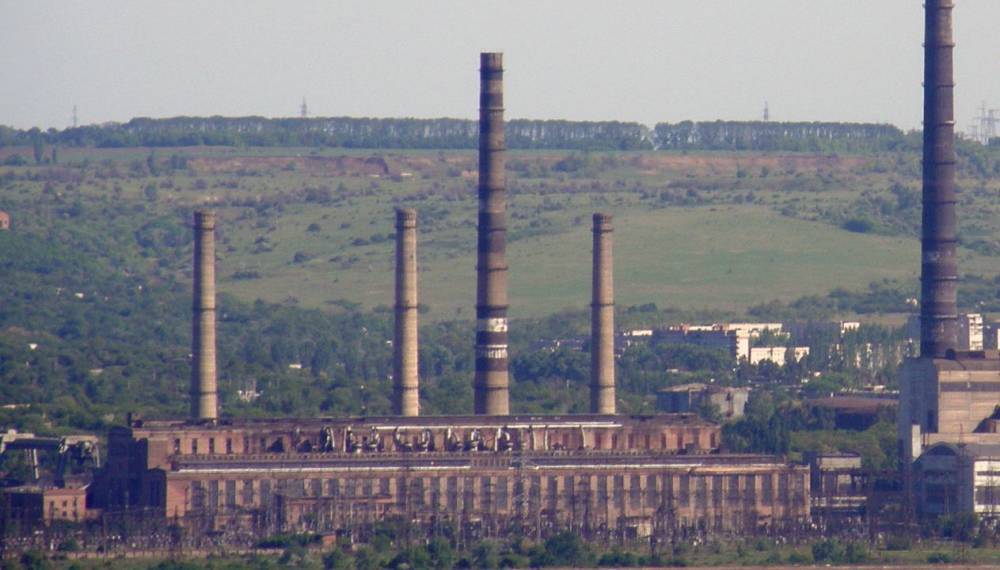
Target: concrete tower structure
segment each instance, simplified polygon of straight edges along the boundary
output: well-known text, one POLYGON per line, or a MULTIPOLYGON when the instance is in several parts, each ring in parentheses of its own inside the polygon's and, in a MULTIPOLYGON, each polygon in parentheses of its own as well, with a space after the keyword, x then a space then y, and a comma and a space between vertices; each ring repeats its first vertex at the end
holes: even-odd
POLYGON ((215 253, 214 232, 216 223, 215 214, 209 211, 197 211, 194 215, 194 259, 192 345, 191 418, 196 421, 214 421, 218 418, 216 355, 216 322, 215 253))
POLYGON ((597 213, 593 214, 593 259, 591 341, 591 413, 616 414, 615 385, 614 333, 613 251, 612 218, 610 214, 597 213))
POLYGON ((954 45, 952 26, 953 0, 925 0, 925 54, 924 77, 922 262, 921 285, 921 356, 941 358, 957 348, 958 340, 955 181, 953 53, 954 45))
POLYGON ((503 114, 503 70, 501 53, 481 53, 479 177, 479 194, 476 323, 476 367, 474 385, 475 414, 508 415, 510 411, 509 404, 507 295, 506 226, 505 145, 503 114))
POLYGON ((395 308, 394 357, 393 369, 394 389, 394 413, 403 416, 419 416, 418 307, 416 247, 417 238, 416 233, 417 222, 415 209, 398 209, 396 213, 396 263, 395 308))
POLYGON ((898 417, 898 431, 903 460, 908 465, 919 458, 927 447, 936 444, 1000 444, 1000 424, 994 408, 1000 403, 1000 357, 996 351, 959 351, 958 338, 955 182, 953 100, 953 56, 954 44, 952 25, 953 0, 925 0, 925 41, 921 311, 921 350, 919 358, 906 359, 901 370, 901 387, 898 417))

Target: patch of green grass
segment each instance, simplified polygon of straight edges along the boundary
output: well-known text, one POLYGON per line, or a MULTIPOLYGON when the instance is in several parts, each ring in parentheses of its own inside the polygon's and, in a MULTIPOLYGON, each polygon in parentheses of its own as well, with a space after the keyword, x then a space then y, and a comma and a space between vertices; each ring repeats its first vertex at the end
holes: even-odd
MULTIPOLYGON (((191 207, 211 205, 219 211, 219 288, 246 300, 293 301, 305 307, 329 308, 342 299, 369 307, 392 304, 394 207, 415 207, 419 216, 420 294, 431 319, 468 318, 474 308, 477 204, 475 182, 476 154, 469 151, 440 151, 196 147, 155 150, 160 176, 144 172, 150 149, 63 149, 60 157, 73 167, 0 167, 0 175, 14 176, 0 188, 0 207, 13 213, 15 230, 101 245, 107 256, 123 260, 127 270, 189 280, 189 244, 140 248, 132 237, 146 222, 163 217, 186 225, 191 207), (390 165, 391 176, 266 166, 268 157, 366 158, 377 154, 390 165), (239 159, 247 167, 225 172, 166 167, 174 154, 193 158, 239 159), (307 201, 310 190, 323 188, 330 200, 307 201), (76 202, 86 213, 77 220, 66 216, 76 202), (146 186, 156 185, 156 200, 146 197, 146 186), (98 216, 102 223, 80 223, 98 216)), ((556 166, 572 152, 520 151, 508 156, 508 251, 511 315, 517 317, 552 314, 567 308, 586 308, 590 298, 591 214, 599 210, 615 215, 616 294, 619 306, 643 304, 740 313, 751 305, 826 293, 835 288, 859 289, 884 278, 916 281, 920 246, 915 237, 848 232, 832 221, 843 211, 895 199, 888 189, 894 179, 916 186, 915 154, 844 157, 786 153, 593 153, 585 156, 586 169, 561 172, 556 166)), ((996 182, 968 178, 960 215, 971 224, 969 236, 990 237, 993 217, 974 216, 989 209, 996 182)), ((1000 258, 962 251, 961 271, 988 276, 1000 270, 1000 258)))
MULTIPOLYGON (((622 306, 652 302, 662 306, 738 311, 751 305, 776 299, 786 301, 810 294, 823 294, 836 287, 859 289, 880 278, 917 279, 920 243, 912 239, 852 233, 825 224, 788 218, 758 206, 712 206, 642 211, 634 207, 605 209, 615 214, 615 270, 617 303, 622 306)), ((304 305, 321 306, 329 300, 343 298, 370 306, 393 303, 392 241, 357 248, 337 232, 316 239, 306 236, 307 221, 319 213, 284 218, 274 237, 280 248, 257 260, 262 270, 262 279, 223 283, 222 289, 242 297, 282 301, 291 294, 304 305), (294 251, 305 249, 315 257, 305 265, 290 264, 294 251), (328 260, 357 254, 359 261, 344 270, 328 260)), ((515 316, 546 314, 570 307, 585 307, 589 301, 591 262, 590 219, 578 225, 562 224, 558 232, 514 241, 508 247, 511 313, 515 316)), ((435 234, 420 236, 420 290, 423 303, 430 305, 434 318, 468 315, 475 301, 475 227, 446 229, 451 240, 435 234), (464 236, 468 244, 464 251, 450 244, 464 236)), ((370 234, 392 232, 392 211, 389 204, 360 206, 318 222, 325 227, 337 227, 341 219, 355 217, 370 234), (363 220, 384 218, 381 227, 363 220)), ((962 266, 984 273, 1000 270, 1000 260, 965 253, 962 266)), ((233 271, 243 263, 248 267, 257 267, 243 255, 221 262, 233 271)), ((590 210, 576 206, 568 216, 588 214, 590 210)), ((463 205, 474 209, 471 200, 463 205)), ((459 211, 452 216, 469 215, 459 211)))

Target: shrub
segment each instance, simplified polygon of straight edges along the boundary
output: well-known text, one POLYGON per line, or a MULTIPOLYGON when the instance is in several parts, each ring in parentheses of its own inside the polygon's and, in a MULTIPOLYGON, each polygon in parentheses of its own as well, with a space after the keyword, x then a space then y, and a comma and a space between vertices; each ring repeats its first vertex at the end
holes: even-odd
POLYGON ((259 272, 250 270, 242 270, 234 273, 231 277, 235 280, 246 280, 259 279, 261 276, 259 272))
POLYGON ((351 556, 347 554, 338 548, 336 548, 323 556, 322 560, 324 569, 327 570, 349 570, 354 568, 354 564, 351 556))
POLYGON ((848 231, 859 233, 869 233, 875 230, 874 222, 866 218, 851 218, 843 223, 842 228, 848 231))
POLYGON ((912 540, 910 537, 903 535, 894 535, 887 538, 886 543, 886 550, 893 551, 905 551, 911 549, 912 545, 912 540))
POLYGON ((817 562, 834 562, 843 558, 844 552, 843 548, 836 540, 823 540, 812 544, 811 549, 813 559, 817 562))
POLYGON ((265 538, 259 541, 257 546, 260 548, 287 548, 294 545, 301 546, 305 546, 317 543, 321 541, 321 537, 314 534, 305 533, 301 534, 281 534, 265 538))
POLYGON ((954 562, 954 557, 948 553, 940 552, 936 552, 928 555, 927 562, 931 564, 948 564, 954 562))
POLYGON ((625 551, 616 548, 611 551, 606 553, 601 556, 598 562, 598 566, 603 567, 633 567, 639 565, 639 558, 633 553, 625 551))
MULTIPOLYGON (((796 551, 790 554, 788 558, 788 563, 794 565, 807 564, 811 564, 813 561, 807 554, 796 551)), ((780 563, 780 560, 777 562, 780 563)))

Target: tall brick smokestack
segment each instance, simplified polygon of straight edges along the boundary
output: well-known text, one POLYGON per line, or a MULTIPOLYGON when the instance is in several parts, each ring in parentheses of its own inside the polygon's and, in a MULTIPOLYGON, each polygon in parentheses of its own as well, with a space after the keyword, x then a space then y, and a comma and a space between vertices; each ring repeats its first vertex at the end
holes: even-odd
POLYGON ((953 47, 952 18, 953 0, 925 0, 925 58, 924 81, 922 262, 921 291, 921 357, 944 357, 948 349, 956 349, 958 337, 955 184, 953 47))
POLYGON ((396 414, 404 416, 419 416, 418 339, 418 310, 416 244, 416 211, 412 209, 398 209, 396 213, 396 268, 394 358, 393 374, 394 384, 394 410, 396 414))
POLYGON ((613 231, 611 215, 596 212, 593 216, 593 269, 592 292, 591 349, 591 412, 602 414, 612 414, 616 413, 614 355, 614 302, 613 279, 613 231))
POLYGON ((507 292, 507 266, 505 254, 506 228, 505 145, 503 114, 503 73, 501 53, 481 53, 481 66, 479 177, 479 194, 476 326, 476 368, 474 385, 476 414, 497 415, 509 415, 508 343, 507 320, 508 297, 507 292))
POLYGON ((193 356, 191 387, 191 416, 193 420, 203 421, 215 421, 218 417, 216 361, 216 329, 215 250, 214 238, 215 222, 215 213, 207 211, 197 211, 194 215, 195 240, 194 245, 193 320, 192 352, 193 356))

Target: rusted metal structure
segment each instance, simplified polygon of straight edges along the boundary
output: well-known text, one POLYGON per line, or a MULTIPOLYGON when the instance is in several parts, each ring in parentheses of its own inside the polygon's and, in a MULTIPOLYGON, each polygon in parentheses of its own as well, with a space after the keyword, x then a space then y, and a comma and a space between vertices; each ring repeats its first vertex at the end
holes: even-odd
POLYGON ((595 213, 593 217, 593 258, 591 340, 591 413, 614 414, 616 410, 615 388, 614 333, 613 251, 613 230, 611 214, 595 213))
POLYGON ((191 419, 198 421, 214 421, 218 419, 216 356, 216 325, 215 250, 214 235, 216 220, 214 212, 206 211, 197 211, 194 215, 194 227, 195 233, 194 252, 193 307, 192 340, 191 419))
POLYGON ((412 209, 398 209, 396 213, 396 268, 395 301, 394 357, 393 368, 394 392, 394 412, 402 416, 419 416, 418 321, 418 307, 416 245, 417 238, 416 234, 417 220, 416 211, 412 209))
POLYGON ((501 53, 481 53, 479 179, 479 193, 476 322, 476 366, 474 384, 474 406, 476 414, 505 415, 510 413, 509 403, 507 294, 506 223, 505 144, 503 115, 503 70, 501 53))
POLYGON ((921 294, 921 356, 942 358, 951 350, 956 350, 958 337, 955 181, 953 49, 952 14, 954 0, 925 0, 925 54, 924 77, 922 257, 921 294))

